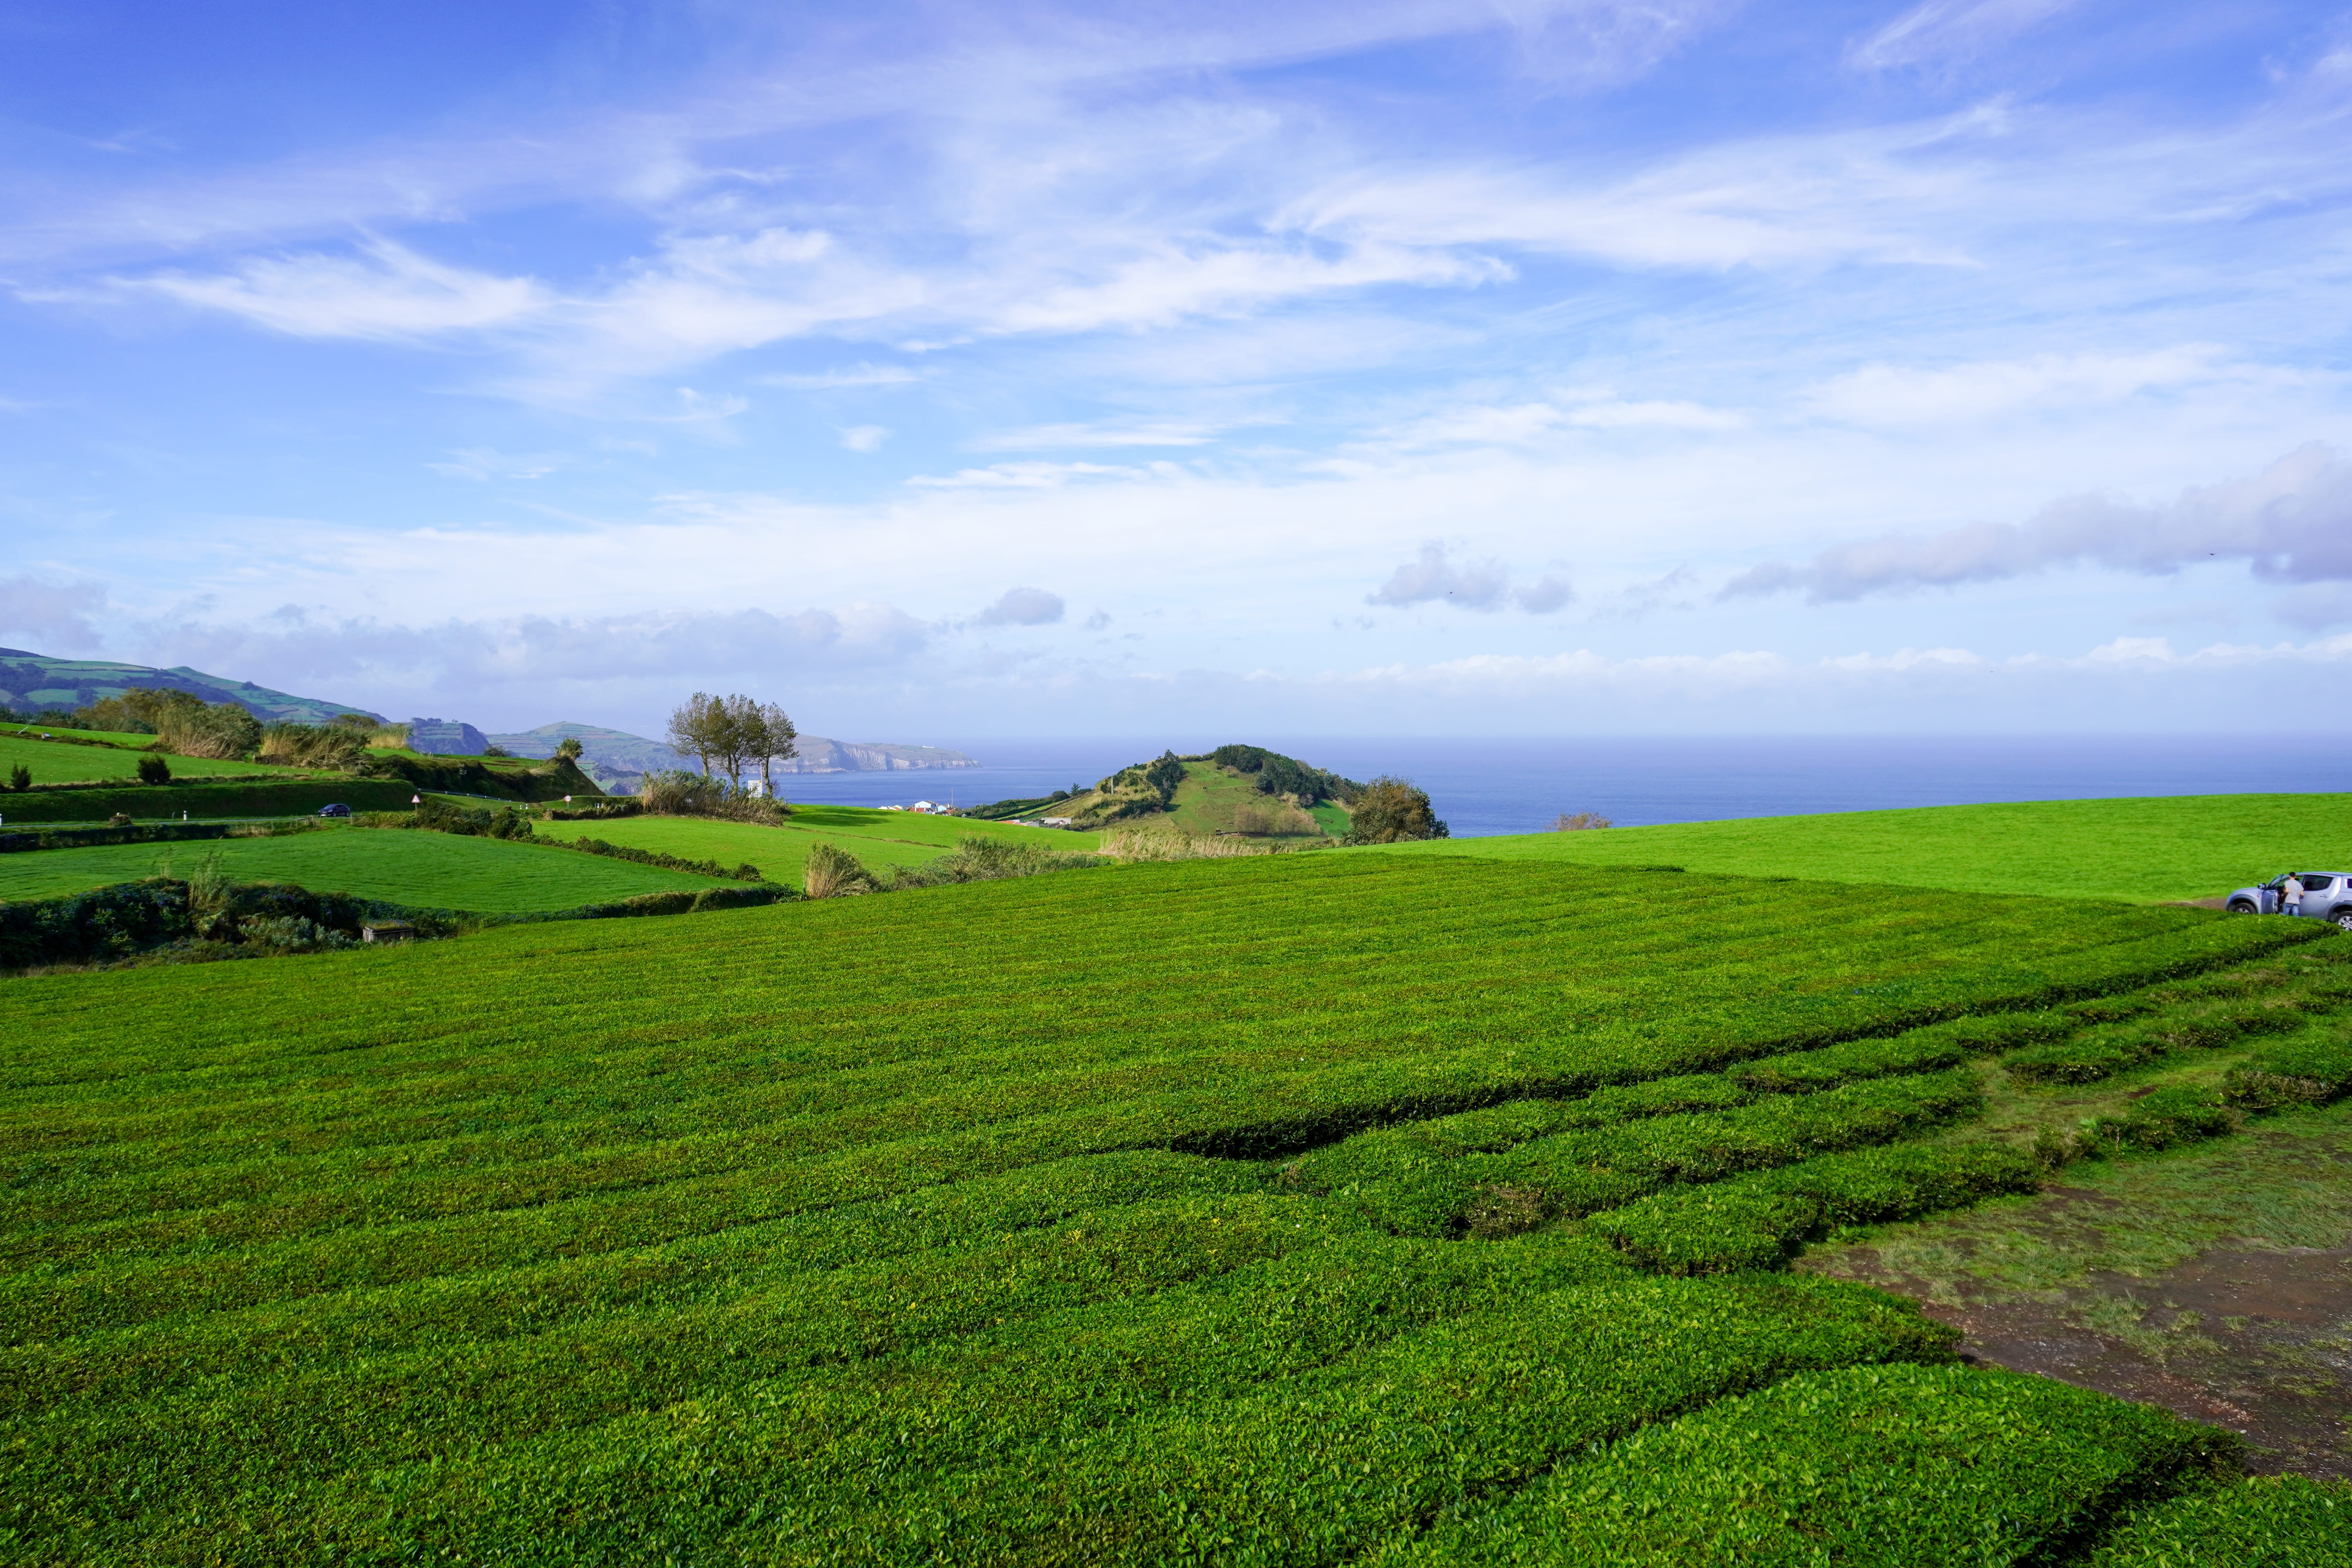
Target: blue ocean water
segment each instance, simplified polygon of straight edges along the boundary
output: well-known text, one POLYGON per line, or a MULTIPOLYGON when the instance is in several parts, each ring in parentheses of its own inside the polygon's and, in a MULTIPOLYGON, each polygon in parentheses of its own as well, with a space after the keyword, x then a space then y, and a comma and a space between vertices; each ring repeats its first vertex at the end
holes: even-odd
MULTIPOLYGON (((2240 737, 1962 737, 1610 738, 1549 741, 1252 738, 1253 742, 1360 781, 1383 773, 1408 777, 1425 790, 1456 837, 1539 831, 1563 812, 1596 811, 1622 826, 2000 801, 2243 793, 2352 792, 2352 736, 2315 739, 2305 733, 2273 742, 2240 737)), ((931 799, 970 805, 1090 784, 1120 767, 1158 754, 1168 740, 939 740, 982 760, 982 767, 945 771, 793 775, 784 794, 800 801, 874 805, 931 799)), ((1206 752, 1216 742, 1178 740, 1179 752, 1206 752)))

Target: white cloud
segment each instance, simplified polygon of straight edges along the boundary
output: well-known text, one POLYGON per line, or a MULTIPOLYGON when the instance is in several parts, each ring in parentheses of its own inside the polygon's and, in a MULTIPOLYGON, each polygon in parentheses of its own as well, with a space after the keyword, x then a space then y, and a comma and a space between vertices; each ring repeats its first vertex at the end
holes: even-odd
POLYGON ((485 481, 495 479, 537 479, 554 472, 562 466, 562 459, 548 454, 528 455, 507 454, 489 447, 453 448, 447 461, 426 464, 428 469, 446 476, 485 481))
POLYGON ((2147 574, 2167 574, 2206 562, 2246 560, 2263 580, 2309 584, 2352 579, 2352 465, 2338 459, 2331 447, 2315 442, 2289 453, 2255 476, 2185 490, 2169 505, 2148 506, 2091 494, 2054 501, 2023 525, 1976 523, 1926 538, 1888 536, 1832 547, 1801 565, 1770 563, 1750 569, 1725 586, 1725 598, 1802 589, 1813 603, 1853 599, 1873 594, 1996 581, 2080 563, 2147 574))
POLYGON ((1659 400, 1628 400, 1604 395, 1586 401, 1568 398, 1508 405, 1465 405, 1382 434, 1385 443, 1408 449, 1452 446, 1521 446, 1538 443, 1569 430, 1621 430, 1647 428, 1694 431, 1717 431, 1739 428, 1747 421, 1736 414, 1687 402, 1659 400))
POLYGON ((1065 613, 1065 602, 1060 596, 1045 590, 1033 587, 1020 587, 1009 590, 976 617, 976 624, 985 626, 1036 626, 1060 622, 1065 613))
POLYGON ((1840 422, 1885 428, 1923 427, 1990 418, 2009 414, 2121 401, 2144 392, 2274 377, 2276 374, 2222 364, 2211 347, 2193 345, 2137 355, 2042 355, 2022 360, 1981 362, 1937 369, 1873 363, 1834 377, 1811 389, 1802 399, 1814 413, 1840 422))
POLYGON ((1512 603, 1531 615, 1549 614, 1573 602, 1576 594, 1566 577, 1549 574, 1531 584, 1513 588, 1510 571, 1496 560, 1456 563, 1443 544, 1424 543, 1417 559, 1399 565, 1387 581, 1366 598, 1367 605, 1398 607, 1440 603, 1475 612, 1492 612, 1512 603))
POLYGON ((547 311, 551 299, 534 279, 500 277, 442 264, 389 240, 371 239, 361 247, 364 259, 312 253, 249 259, 226 274, 199 275, 171 271, 114 280, 121 291, 154 293, 191 306, 224 311, 280 333, 312 338, 407 339, 515 325, 547 311))
POLYGON ((1147 471, 1138 468, 1080 462, 1055 463, 1036 461, 1001 463, 985 468, 963 469, 949 476, 917 476, 906 481, 909 486, 937 489, 1033 489, 1057 488, 1074 479, 1110 478, 1140 479, 1147 471))
POLYGON ((98 583, 53 583, 26 575, 0 579, 0 637, 45 645, 26 650, 38 653, 76 652, 97 648, 104 641, 98 623, 108 610, 106 588, 98 583))
POLYGON ((877 451, 892 432, 883 426, 872 425, 863 425, 842 429, 839 433, 840 444, 844 448, 853 452, 868 454, 877 451))
POLYGON ((1846 51, 1847 64, 1859 70, 1879 71, 1972 57, 2021 35, 2076 4, 2078 0, 1927 0, 1863 39, 1856 40, 1846 51))
POLYGON ((1197 447, 1214 439, 1215 426, 1171 422, 1132 425, 1055 424, 1003 431, 978 438, 970 444, 976 450, 995 451, 1158 447, 1197 447))
POLYGON ((827 372, 794 374, 781 373, 751 377, 756 384, 814 390, 907 385, 919 382, 923 378, 917 371, 905 366, 860 363, 827 372))

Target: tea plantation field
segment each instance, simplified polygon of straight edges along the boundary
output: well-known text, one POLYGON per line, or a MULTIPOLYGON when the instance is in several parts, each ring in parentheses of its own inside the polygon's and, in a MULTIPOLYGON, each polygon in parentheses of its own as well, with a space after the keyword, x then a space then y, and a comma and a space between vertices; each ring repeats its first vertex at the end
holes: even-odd
POLYGON ((2202 899, 2295 869, 2352 870, 2352 795, 2338 794, 2169 797, 1992 804, 1509 836, 1383 847, 1375 853, 1460 855, 1579 865, 1674 865, 1693 872, 1823 879, 1895 887, 1927 887, 2146 902, 2202 899))
POLYGON ((337 826, 288 837, 40 850, 0 855, 0 901, 47 899, 167 872, 184 877, 212 854, 231 880, 290 882, 320 892, 341 892, 415 906, 496 913, 562 910, 648 892, 735 884, 583 853, 425 831, 362 829, 337 826))
POLYGON ((1101 835, 846 806, 794 805, 787 824, 769 826, 701 818, 652 816, 598 821, 544 821, 535 830, 541 837, 573 839, 592 837, 624 846, 727 865, 752 864, 772 880, 797 884, 810 847, 830 842, 847 849, 870 868, 917 865, 951 851, 961 838, 974 837, 1036 844, 1057 852, 1087 852, 1097 848, 1101 835))
POLYGON ((0 1110, 0 1560, 106 1563, 2162 1563, 2283 1541, 2318 1563, 2347 1546, 2345 1498, 2307 1483, 2240 1482, 2226 1434, 2045 1380, 1954 1364, 1950 1333, 1891 1295, 1784 1268, 1816 1236, 2033 1187, 2054 1163, 2226 1134, 2234 1118, 2352 1090, 2344 1029, 2352 945, 2327 927, 2162 908, 1719 879, 1699 899, 1659 896, 1659 878, 1460 858, 1330 854, 1126 868, 669 919, 510 927, 407 949, 9 980, 0 1110), (2232 1094, 2160 1088, 2053 1140, 1985 1110, 2017 1054, 2069 1080, 2227 1064, 2232 1094))

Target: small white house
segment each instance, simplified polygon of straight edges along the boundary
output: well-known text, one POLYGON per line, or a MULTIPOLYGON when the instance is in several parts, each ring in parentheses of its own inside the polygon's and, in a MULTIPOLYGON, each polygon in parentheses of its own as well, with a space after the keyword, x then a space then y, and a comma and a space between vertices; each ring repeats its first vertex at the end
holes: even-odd
POLYGON ((910 809, 918 813, 933 813, 939 809, 932 801, 923 800, 914 804, 910 809))

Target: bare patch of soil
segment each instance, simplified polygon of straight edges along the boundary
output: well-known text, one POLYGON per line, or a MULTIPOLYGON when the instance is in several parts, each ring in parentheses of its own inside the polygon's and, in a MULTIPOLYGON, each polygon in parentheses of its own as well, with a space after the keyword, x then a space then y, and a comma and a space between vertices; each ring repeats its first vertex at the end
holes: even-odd
POLYGON ((2098 1271, 2080 1286, 2023 1299, 2012 1294, 1972 1291, 1965 1277, 1940 1289, 1881 1269, 1872 1248, 1855 1247, 1840 1258, 1836 1272, 1919 1299, 1927 1313, 1962 1331, 1964 1356, 2093 1388, 2233 1430, 2248 1441, 2250 1468, 2352 1479, 2352 1247, 2277 1249, 2222 1244, 2168 1271, 2145 1277, 2098 1271))

